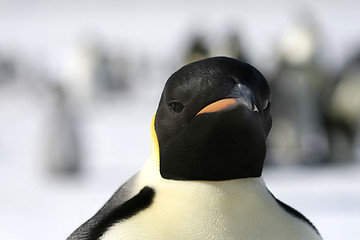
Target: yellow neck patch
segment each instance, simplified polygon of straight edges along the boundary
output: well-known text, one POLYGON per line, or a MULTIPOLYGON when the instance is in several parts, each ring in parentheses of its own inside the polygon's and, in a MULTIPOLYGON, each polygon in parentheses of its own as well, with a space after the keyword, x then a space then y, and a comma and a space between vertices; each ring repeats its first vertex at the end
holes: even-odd
POLYGON ((150 160, 151 158, 153 162, 154 160, 153 164, 155 164, 158 168, 159 170, 160 164, 159 147, 158 139, 157 136, 155 128, 155 121, 156 115, 155 113, 152 119, 151 126, 151 151, 150 160))

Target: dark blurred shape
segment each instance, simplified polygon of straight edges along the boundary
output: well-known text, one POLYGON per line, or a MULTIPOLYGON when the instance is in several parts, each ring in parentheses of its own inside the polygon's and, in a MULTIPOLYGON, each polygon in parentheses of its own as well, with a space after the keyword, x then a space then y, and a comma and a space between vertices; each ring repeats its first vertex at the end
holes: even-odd
POLYGON ((13 57, 9 57, 5 55, 1 54, 1 51, 0 53, 0 84, 3 84, 9 82, 14 81, 16 77, 16 61, 13 57))
POLYGON ((75 111, 73 104, 69 100, 68 96, 61 85, 57 83, 49 84, 51 97, 52 102, 50 112, 51 113, 50 120, 47 127, 49 129, 45 148, 46 154, 45 156, 48 167, 51 173, 56 174, 69 175, 78 173, 80 171, 82 156, 78 120, 77 116, 79 113, 75 111))
POLYGON ((330 147, 330 155, 328 161, 332 163, 337 162, 347 162, 355 160, 355 144, 356 138, 359 134, 360 120, 360 49, 358 49, 356 55, 348 61, 336 79, 335 83, 327 88, 325 93, 323 106, 324 114, 323 122, 329 139, 330 147))
POLYGON ((184 59, 184 64, 186 64, 206 58, 213 56, 225 56, 248 62, 248 56, 245 50, 242 45, 242 41, 240 32, 236 28, 232 27, 228 27, 225 33, 220 33, 212 32, 210 37, 204 34, 197 33, 190 35, 190 40, 188 44, 186 53, 184 59), (214 40, 217 36, 219 39, 218 41, 214 40))
POLYGON ((326 158, 328 150, 328 142, 323 128, 321 122, 321 108, 322 92, 324 88, 330 82, 326 72, 321 66, 318 61, 319 53, 319 38, 317 29, 315 23, 306 19, 286 34, 282 40, 279 51, 279 61, 277 69, 270 82, 273 94, 272 105, 273 127, 269 142, 270 146, 270 158, 272 162, 291 163, 320 163, 326 158))
POLYGON ((129 66, 126 56, 119 54, 117 47, 107 48, 105 44, 98 40, 91 38, 73 45, 73 47, 67 56, 64 60, 65 64, 59 73, 61 81, 64 81, 64 90, 74 102, 78 105, 86 104, 94 100, 102 99, 107 100, 113 96, 117 96, 129 89, 130 85, 128 76, 132 66, 129 66))
POLYGON ((221 52, 220 50, 219 55, 222 55, 234 58, 243 61, 247 62, 248 60, 248 56, 244 48, 243 48, 241 35, 239 31, 234 28, 229 28, 225 36, 225 41, 223 41, 221 45, 222 45, 221 52))
POLYGON ((207 44, 205 40, 205 37, 201 35, 194 35, 196 36, 192 36, 192 37, 189 44, 189 48, 185 56, 185 62, 186 64, 203 59, 209 57, 210 53, 210 48, 207 44))
POLYGON ((129 80, 128 78, 129 66, 128 62, 125 57, 124 57, 119 54, 111 54, 105 50, 100 47, 96 48, 98 49, 94 49, 96 53, 95 57, 94 70, 94 82, 96 91, 99 96, 105 97, 109 94, 118 94, 123 91, 126 91, 129 87, 129 80))

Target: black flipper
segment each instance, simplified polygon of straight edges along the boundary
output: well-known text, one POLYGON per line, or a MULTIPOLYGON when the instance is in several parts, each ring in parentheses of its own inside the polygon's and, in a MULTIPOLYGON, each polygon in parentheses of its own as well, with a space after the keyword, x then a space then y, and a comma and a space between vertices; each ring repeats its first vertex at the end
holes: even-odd
POLYGON ((301 220, 305 222, 310 226, 320 235, 319 231, 317 229, 312 223, 309 219, 308 219, 301 213, 295 209, 291 207, 279 200, 269 191, 269 192, 279 205, 282 208, 287 212, 295 217, 300 219, 301 220))
POLYGON ((117 190, 116 192, 102 208, 91 218, 72 233, 66 240, 95 240, 102 236, 105 231, 115 223, 125 219, 129 218, 134 215, 141 210, 146 208, 151 205, 153 198, 155 193, 153 189, 149 187, 144 187, 138 194, 133 197, 129 196, 129 189, 133 182, 133 178, 126 183, 117 190))
POLYGON ((95 228, 91 229, 90 236, 89 240, 95 240, 102 236, 109 227, 118 222, 125 219, 129 218, 144 209, 151 205, 153 198, 155 193, 153 189, 149 187, 144 187, 138 194, 115 209, 98 222, 95 228))

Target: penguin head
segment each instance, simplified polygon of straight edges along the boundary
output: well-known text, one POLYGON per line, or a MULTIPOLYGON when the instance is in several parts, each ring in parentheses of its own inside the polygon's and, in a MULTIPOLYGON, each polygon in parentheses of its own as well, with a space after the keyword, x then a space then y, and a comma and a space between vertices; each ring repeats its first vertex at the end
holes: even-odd
POLYGON ((183 67, 170 76, 164 88, 155 117, 154 124, 159 146, 160 170, 161 176, 166 179, 183 180, 199 180, 218 181, 261 176, 266 152, 266 139, 272 124, 270 112, 270 88, 262 74, 249 64, 233 59, 225 57, 214 57, 192 63, 183 67))

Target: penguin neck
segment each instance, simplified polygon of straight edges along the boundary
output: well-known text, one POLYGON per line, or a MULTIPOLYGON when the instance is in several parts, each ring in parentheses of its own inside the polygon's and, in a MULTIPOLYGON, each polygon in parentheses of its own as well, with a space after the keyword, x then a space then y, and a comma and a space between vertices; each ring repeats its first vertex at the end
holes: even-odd
MULTIPOLYGON (((228 196, 229 198, 244 199, 242 198, 256 199, 259 194, 263 194, 268 195, 267 188, 262 176, 258 177, 241 178, 237 179, 216 181, 198 180, 181 180, 167 179, 162 177, 159 170, 158 154, 155 152, 152 153, 140 172, 137 180, 137 184, 139 187, 138 191, 144 186, 148 186, 153 188, 157 191, 169 191, 169 189, 182 189, 178 192, 181 192, 188 196, 198 196, 200 190, 208 196, 228 196)), ((177 194, 173 191, 171 191, 172 194, 177 194)))
MULTIPOLYGON (((217 181, 195 180, 192 181, 188 180, 176 180, 163 178, 160 173, 160 161, 159 146, 154 126, 152 123, 151 130, 151 152, 149 157, 139 174, 137 180, 137 191, 141 190, 145 185, 156 189, 158 195, 162 192, 166 193, 171 189, 182 189, 178 192, 187 196, 198 196, 201 190, 206 198, 211 197, 218 196, 219 204, 222 204, 222 196, 226 196, 232 199, 248 199, 250 202, 259 197, 255 197, 262 194, 268 195, 267 188, 262 176, 256 177, 234 179, 232 180, 217 181)), ((171 191, 172 196, 173 195, 178 193, 171 191)))
MULTIPOLYGON (((157 177, 164 178, 164 176, 160 173, 160 147, 157 135, 155 128, 155 124, 156 114, 154 114, 151 124, 151 148, 150 155, 145 165, 144 164, 144 168, 149 170, 147 172, 151 173, 152 176, 157 177)), ((254 174, 253 172, 249 173, 245 172, 243 177, 238 177, 223 179, 219 179, 209 180, 212 181, 216 181, 233 180, 251 178, 256 178, 261 177, 262 173, 263 161, 258 161, 261 162, 260 167, 255 168, 256 172, 254 174)), ((205 179, 193 179, 167 178, 165 177, 166 179, 181 180, 207 180, 205 179)), ((240 155, 235 153, 233 154, 229 154, 235 156, 240 155)))
MULTIPOLYGON (((154 115, 152 119, 151 126, 151 149, 150 154, 148 159, 143 167, 142 175, 143 174, 145 174, 147 179, 163 179, 163 178, 160 173, 160 157, 159 144, 157 136, 155 129, 155 123, 154 125, 156 115, 154 115)), ((226 182, 240 180, 245 179, 249 179, 247 178, 238 178, 240 179, 235 179, 224 181, 218 181, 221 182, 226 182)), ((252 179, 262 179, 261 175, 258 177, 249 177, 252 179)), ((209 181, 210 182, 219 182, 217 181, 209 181)), ((181 180, 177 180, 175 181, 179 181, 181 180)), ((207 181, 203 181, 203 182, 207 182, 207 181)))

